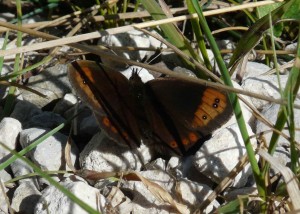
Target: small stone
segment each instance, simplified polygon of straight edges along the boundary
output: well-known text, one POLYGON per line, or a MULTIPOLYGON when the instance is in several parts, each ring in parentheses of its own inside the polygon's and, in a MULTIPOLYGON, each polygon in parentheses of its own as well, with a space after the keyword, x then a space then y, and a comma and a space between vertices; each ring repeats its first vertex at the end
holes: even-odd
MULTIPOLYGON (((38 214, 57 213, 65 213, 80 214, 87 213, 78 205, 74 202, 67 196, 55 187, 53 186, 49 186, 43 191, 40 199, 35 208, 34 213, 38 214)), ((72 182, 74 181, 65 181, 60 183, 64 187, 72 193, 81 200, 87 204, 94 209, 102 213, 105 213, 105 200, 104 196, 100 194, 99 190, 90 186, 84 182, 80 181, 72 182)))
POLYGON ((67 76, 67 66, 59 64, 58 65, 46 69, 41 73, 39 75, 33 76, 29 78, 28 86, 48 96, 47 98, 43 98, 31 92, 24 90, 22 94, 24 99, 38 106, 38 107, 42 107, 54 100, 61 98, 67 93, 71 93, 71 86, 69 80, 67 76))
MULTIPOLYGON (((0 123, 0 142, 7 146, 8 147, 13 150, 16 149, 17 139, 17 138, 19 134, 22 129, 21 123, 17 120, 13 118, 7 117, 6 116, 0 123)), ((2 161, 6 158, 11 154, 10 151, 7 150, 2 147, 0 150, 0 159, 2 159, 2 161)))
MULTIPOLYGON (((270 124, 275 124, 275 123, 277 119, 280 106, 280 105, 275 104, 271 104, 269 105, 264 107, 261 113, 266 119, 272 123, 270 124)), ((262 122, 258 120, 257 121, 256 127, 257 133, 262 133, 266 131, 270 130, 270 128, 262 122)), ((278 146, 283 146, 290 147, 290 141, 285 138, 279 135, 278 146)), ((267 132, 263 134, 263 136, 268 146, 270 142, 271 138, 273 132, 267 132)), ((293 109, 294 113, 294 118, 298 118, 300 118, 300 110, 295 108, 293 109)), ((295 138, 296 142, 300 142, 300 132, 299 130, 295 130, 295 138)), ((295 123, 295 127, 298 128, 300 127, 300 121, 299 119, 295 119, 294 121, 295 123)), ((283 128, 282 132, 289 137, 290 136, 289 131, 290 130, 284 129, 283 128)), ((287 126, 288 125, 284 126, 287 127, 287 126)))
POLYGON ((257 189, 257 187, 242 187, 244 188, 233 189, 229 191, 224 192, 224 198, 228 201, 232 201, 238 199, 238 197, 243 196, 256 195, 258 194, 257 189))
MULTIPOLYGON (((70 169, 66 165, 64 155, 64 149, 67 143, 68 137, 60 133, 57 133, 52 136, 50 136, 28 153, 33 162, 39 166, 43 170, 59 170, 70 169)), ((22 131, 20 135, 20 142, 23 148, 28 146, 40 137, 50 131, 46 129, 30 128, 22 131)), ((72 164, 74 165, 78 151, 79 150, 73 144, 71 154, 72 164)))
POLYGON ((1 170, 0 173, 0 179, 4 182, 8 181, 12 179, 11 175, 5 170, 1 170))
MULTIPOLYGON (((130 149, 125 145, 121 145, 108 138, 103 134, 98 133, 93 137, 83 150, 80 155, 80 162, 82 169, 86 169, 93 170, 99 172, 111 172, 129 170, 129 169, 134 170, 138 170, 143 166, 136 150, 135 151, 130 149)), ((147 153, 147 150, 141 150, 141 152, 147 153)), ((140 154, 141 157, 145 158, 145 155, 140 154)), ((143 160, 147 163, 148 161, 143 160)))
POLYGON ((55 106, 53 110, 54 113, 62 115, 69 109, 78 102, 78 100, 76 96, 70 93, 69 93, 65 95, 64 96, 55 106))
MULTIPOLYGON (((209 195, 209 194, 213 192, 211 188, 206 185, 190 181, 186 179, 183 179, 178 182, 177 187, 178 192, 180 192, 183 203, 187 205, 191 210, 191 207, 193 211, 197 206, 198 205, 205 201, 205 200, 209 195)), ((213 200, 207 208, 201 212, 204 213, 210 213, 214 210, 220 206, 220 204, 215 200, 213 200)))
POLYGON ((42 113, 42 110, 35 105, 27 101, 22 100, 18 100, 15 106, 13 111, 10 116, 18 120, 23 124, 29 120, 34 116, 39 114, 42 113), (24 113, 25 112, 27 113, 24 113))
POLYGON ((30 214, 34 213, 34 208, 41 196, 41 194, 38 190, 35 185, 34 185, 30 182, 22 182, 17 188, 14 193, 11 206, 15 211, 19 213, 30 214))
POLYGON ((133 209, 133 206, 131 200, 123 194, 123 193, 120 189, 116 187, 112 187, 110 192, 106 198, 111 207, 110 210, 106 210, 107 213, 111 213, 113 212, 123 214, 132 213, 133 209))
MULTIPOLYGON (((8 210, 8 205, 7 200, 9 200, 8 196, 5 194, 9 191, 8 190, 4 185, 4 192, 2 191, 0 195, 0 213, 3 214, 1 213, 5 214, 9 213, 8 210)), ((0 182, 3 183, 2 179, 0 182)))
POLYGON ((136 66, 131 66, 126 69, 126 70, 120 72, 128 79, 132 76, 133 71, 138 71, 138 74, 141 78, 144 83, 153 79, 154 79, 153 75, 150 74, 149 71, 144 68, 143 68, 136 66))
POLYGON ((64 118, 57 114, 52 112, 48 112, 47 111, 43 112, 41 114, 35 115, 31 118, 25 123, 24 124, 24 128, 26 128, 26 129, 35 127, 38 128, 47 128, 52 129, 58 126, 66 121, 64 118))
MULTIPOLYGON (((153 38, 151 41, 150 38, 152 37, 140 31, 136 30, 132 30, 127 32, 111 35, 106 35, 101 37, 98 43, 98 45, 102 45, 112 47, 122 47, 127 46, 132 47, 147 48, 154 47, 151 45, 160 45, 153 48, 159 48, 164 45, 160 42, 153 42, 153 38)), ((144 58, 149 57, 154 54, 154 51, 141 50, 139 51, 113 50, 116 55, 125 57, 125 58, 137 61, 142 61, 144 58)), ((114 68, 123 68, 127 66, 123 63, 119 63, 115 61, 112 61, 107 58, 102 58, 102 62, 105 64, 114 68)))
MULTIPOLYGON (((34 172, 33 168, 31 167, 26 163, 20 159, 16 159, 11 165, 11 169, 13 173, 14 177, 18 177, 26 175, 34 172)), ((24 182, 30 182, 35 185, 38 186, 38 182, 36 177, 34 176, 32 177, 26 178, 18 180, 19 185, 20 184, 24 182)))
MULTIPOLYGON (((221 182, 237 164, 242 156, 246 154, 246 149, 237 124, 233 124, 233 125, 214 133, 211 139, 205 142, 198 152, 195 154, 194 163, 197 169, 202 173, 213 180, 217 183, 221 182)), ((244 186, 247 182, 248 178, 252 172, 248 164, 235 178, 232 185, 237 188, 244 186)), ((256 144, 254 139, 252 139, 251 142, 254 150, 256 148, 256 144)), ((250 137, 253 133, 248 125, 247 129, 250 137)))
MULTIPOLYGON (((243 80, 244 80, 249 77, 257 77, 271 70, 272 69, 268 66, 262 63, 260 63, 248 61, 244 70, 240 71, 239 74, 243 80)), ((236 70, 232 76, 236 76, 237 73, 236 70)))
MULTIPOLYGON (((266 76, 252 77, 246 78, 242 85, 243 89, 247 91, 248 91, 268 97, 277 99, 281 98, 281 96, 279 92, 278 85, 277 76, 275 75, 268 75, 270 76, 266 76)), ((254 105, 258 110, 262 110, 264 106, 270 103, 271 102, 263 100, 251 97, 251 99, 254 105)), ((280 75, 280 80, 282 87, 285 87, 288 77, 288 75, 280 75)))

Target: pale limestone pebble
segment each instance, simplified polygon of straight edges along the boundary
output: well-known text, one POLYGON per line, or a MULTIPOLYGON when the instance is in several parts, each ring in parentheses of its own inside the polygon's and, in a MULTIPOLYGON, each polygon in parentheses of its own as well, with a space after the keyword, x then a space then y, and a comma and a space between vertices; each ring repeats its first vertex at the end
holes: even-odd
POLYGON ((287 45, 284 49, 284 50, 289 51, 296 51, 297 49, 297 41, 296 43, 292 43, 287 45))
MULTIPOLYGON (((178 190, 181 194, 182 202, 193 210, 204 201, 213 191, 210 187, 204 184, 202 184, 185 179, 181 179, 178 183, 177 185, 178 190)), ((203 210, 201 210, 201 213, 210 213, 214 210, 220 206, 220 204, 215 200, 214 200, 203 210)))
MULTIPOLYGON (((5 214, 9 213, 8 211, 8 207, 9 199, 7 194, 8 190, 4 185, 4 191, 5 192, 1 191, 0 198, 0 214, 5 214)), ((5 181, 1 180, 0 181, 2 184, 3 186, 3 182, 5 181)))
POLYGON ((32 93, 22 89, 22 94, 24 99, 40 107, 44 107, 44 106, 52 101, 63 97, 66 93, 70 93, 72 88, 70 84, 69 80, 67 76, 67 65, 58 64, 57 65, 45 69, 39 75, 33 76, 29 78, 28 86, 34 89, 47 96, 47 98, 40 97, 40 96, 32 93))
MULTIPOLYGON (((18 177, 26 175, 34 172, 33 168, 31 167, 26 163, 20 159, 18 159, 11 163, 11 169, 14 176, 14 177, 18 177)), ((32 177, 25 178, 18 180, 19 185, 20 184, 24 182, 30 183, 29 182, 38 187, 38 183, 37 178, 36 176, 30 176, 32 177)))
POLYGON ((26 129, 35 127, 38 128, 47 128, 52 129, 62 124, 66 121, 63 117, 57 114, 52 112, 45 111, 40 114, 32 116, 26 123, 25 121, 24 125, 23 125, 26 129))
POLYGON ((64 118, 70 118, 77 114, 79 114, 74 119, 72 123, 73 129, 73 131, 75 135, 79 135, 83 140, 79 142, 76 143, 78 143, 86 145, 91 138, 92 137, 98 132, 100 131, 99 125, 97 120, 94 114, 90 108, 88 106, 81 102, 77 104, 79 105, 75 105, 69 109, 63 114, 64 118))
MULTIPOLYGON (((68 139, 68 137, 60 133, 56 133, 49 137, 39 144, 32 150, 28 154, 32 161, 37 165, 43 170, 58 170, 69 169, 65 162, 64 150, 68 139)), ((23 148, 28 146, 36 140, 41 137, 49 131, 51 131, 47 129, 32 128, 24 130, 20 133, 20 142, 23 148)), ((73 166, 75 162, 78 155, 78 150, 75 145, 72 145, 71 154, 71 159, 73 166)))
POLYGON ((34 117, 34 116, 42 113, 42 110, 36 106, 36 105, 24 100, 18 100, 15 106, 14 107, 13 111, 10 116, 13 118, 17 119, 19 121, 23 124, 24 124, 31 119, 30 118, 34 117), (25 112, 27 113, 24 113, 25 112))
POLYGON ((15 191, 13 196, 11 205, 14 210, 19 213, 30 214, 34 212, 34 208, 41 196, 41 194, 39 190, 30 182, 22 182, 17 188, 15 191))
MULTIPOLYGON (((159 213, 176 213, 176 210, 169 205, 158 200, 141 181, 127 181, 121 186, 121 190, 131 193, 131 197, 133 205, 133 213, 142 213, 146 214, 159 213)), ((147 170, 149 171, 140 172, 140 176, 141 175, 152 182, 154 182, 169 193, 170 193, 175 184, 175 180, 166 173, 160 170, 147 170)), ((170 195, 175 198, 175 193, 170 195)))
MULTIPOLYGON (((4 117, 0 123, 0 142, 7 146, 8 147, 13 150, 16 149, 17 142, 17 138, 22 129, 22 127, 21 123, 17 120, 13 118, 9 117, 4 117)), ((1 146, 0 152, 0 156, 1 162, 8 158, 11 153, 10 152, 10 151, 5 149, 1 146)))
MULTIPOLYGON (((8 12, 1 12, 0 15, 0 20, 4 22, 8 22, 14 19, 15 18, 15 14, 8 12)), ((2 45, 1 46, 2 48, 2 45)))
MULTIPOLYGON (((13 49, 15 49, 17 46, 16 47, 15 43, 11 43, 9 40, 8 43, 6 47, 6 50, 13 49)), ((5 61, 7 61, 14 60, 16 56, 14 53, 13 55, 9 55, 4 57, 5 61)), ((2 48, 5 41, 5 40, 4 36, 3 38, 0 38, 0 47, 2 48)), ((12 71, 13 70, 13 66, 12 68, 13 64, 11 63, 9 63, 10 66, 8 67, 10 67, 9 70, 7 70, 8 71, 12 71)), ((6 68, 5 70, 2 71, 6 71, 6 68)), ((8 64, 4 63, 7 65, 8 65, 8 64)))
POLYGON ((149 162, 151 163, 147 163, 145 167, 146 167, 147 170, 163 170, 163 172, 166 168, 166 162, 165 160, 161 158, 159 158, 155 159, 156 160, 149 162))
MULTIPOLYGON (((185 207, 186 213, 188 213, 192 210, 196 208, 199 203, 203 202, 205 199, 212 191, 208 186, 193 182, 186 179, 181 179, 178 181, 165 172, 160 170, 149 170, 147 171, 140 172, 140 175, 147 179, 147 180, 155 183, 158 185, 171 195, 172 199, 178 202, 177 198, 178 194, 181 194, 180 198, 182 206, 185 207), (175 189, 175 184, 177 187, 177 192, 175 189)), ((134 212, 139 213, 176 213, 176 210, 167 203, 165 203, 157 199, 151 191, 142 182, 138 181, 129 181, 124 183, 121 189, 127 192, 131 190, 132 199, 133 207, 134 212)), ((203 213, 209 213, 214 208, 219 206, 218 202, 214 201, 211 204, 203 213)))
MULTIPOLYGON (((275 104, 271 104, 264 107, 261 113, 264 117, 269 120, 273 126, 275 124, 277 119, 280 106, 280 105, 275 104)), ((261 133, 264 132, 263 136, 268 146, 269 145, 271 138, 272 134, 273 133, 267 130, 270 130, 270 128, 262 122, 258 120, 257 119, 256 127, 257 133, 261 133), (268 131, 269 132, 265 132, 265 131, 268 131)), ((300 130, 299 132, 300 124, 300 119, 299 121, 300 115, 300 110, 294 107, 293 112, 294 110, 295 126, 296 130, 295 131, 295 138, 296 142, 300 142, 300 130)), ((281 136, 280 135, 278 142, 278 146, 285 146, 290 147, 290 142, 285 138, 281 136)), ((283 129, 282 132, 289 137, 290 136, 289 131, 288 129, 283 129)), ((287 125, 284 126, 287 128, 287 125)))
MULTIPOLYGON (((239 74, 242 78, 242 80, 244 80, 249 77, 257 77, 271 70, 272 69, 268 66, 262 63, 248 61, 245 67, 245 69, 238 72, 239 74)), ((237 70, 242 68, 237 68, 232 76, 235 77, 236 77, 237 73, 237 70)))
POLYGON ((106 137, 104 133, 97 133, 84 148, 80 155, 80 162, 82 169, 87 169, 102 172, 108 171, 111 172, 129 170, 138 170, 143 166, 142 161, 147 164, 151 158, 150 150, 145 146, 141 146, 138 150, 132 149, 125 145, 121 145, 106 137))
MULTIPOLYGON (((83 209, 55 187, 53 186, 49 186, 44 190, 42 191, 42 195, 40 199, 35 207, 34 214, 44 214, 48 213, 63 214, 67 213, 78 214, 86 214, 87 212, 83 210, 83 209)), ((99 190, 95 188, 90 186, 86 183, 81 181, 71 181, 67 180, 60 183, 62 186, 72 193, 78 198, 87 204, 94 209, 102 213, 106 212, 105 211, 105 205, 106 201, 103 195, 100 194, 99 190)))
MULTIPOLYGON (((98 42, 98 45, 102 45, 112 47, 126 47, 126 46, 130 47, 149 48, 153 47, 154 48, 159 48, 162 46, 166 47, 159 42, 153 42, 154 39, 149 39, 152 37, 140 31, 136 30, 132 30, 127 32, 111 35, 106 35, 102 36, 98 42)), ((154 54, 154 51, 141 50, 139 51, 113 50, 116 55, 125 57, 125 58, 137 61, 141 61, 146 57, 150 58, 149 57, 154 54)), ((102 62, 107 65, 116 68, 124 68, 126 65, 123 63, 119 63, 115 61, 112 61, 107 58, 102 58, 102 62)))
POLYGON ((105 195, 107 203, 106 208, 106 213, 112 213, 125 214, 132 213, 133 211, 133 204, 130 199, 126 196, 124 194, 119 188, 113 186, 108 192, 107 195, 105 195))
MULTIPOLYGON (((278 99, 282 98, 281 97, 279 91, 278 83, 276 75, 267 75, 269 76, 250 77, 245 79, 245 80, 242 85, 243 89, 247 91, 261 95, 263 95, 266 97, 278 99)), ((260 99, 255 98, 251 98, 252 101, 254 105, 258 110, 262 110, 264 106, 268 105, 271 102, 260 99)), ((280 75, 279 77, 281 85, 284 88, 286 84, 288 77, 288 75, 280 75)), ((296 103, 299 103, 299 99, 296 99, 296 103)))
MULTIPOLYGON (((199 171, 217 183, 221 182, 237 164, 242 156, 246 154, 246 150, 237 123, 232 125, 213 133, 212 138, 204 143, 200 149, 195 155, 194 164, 199 171)), ((237 188, 244 186, 247 182, 248 178, 252 173, 251 169, 248 164, 235 178, 233 182, 232 186, 237 188)), ((251 143, 254 150, 257 147, 255 139, 251 139, 251 143)), ((253 133, 247 124, 248 133, 250 136, 254 134, 253 133)))
POLYGON ((70 93, 66 94, 65 94, 62 99, 57 102, 53 110, 53 112, 58 114, 63 115, 64 113, 78 102, 78 98, 74 95, 70 93))
POLYGON ((95 135, 96 133, 100 131, 99 125, 97 119, 96 119, 94 114, 90 114, 90 115, 82 119, 79 125, 79 130, 80 134, 83 134, 91 136, 95 135))
POLYGON ((120 72, 128 79, 132 76, 132 72, 134 71, 138 71, 138 74, 141 78, 144 83, 153 79, 154 79, 153 75, 150 74, 149 71, 144 68, 143 68, 136 66, 131 66, 126 69, 120 72))
POLYGON ((234 50, 236 47, 234 42, 230 40, 226 39, 222 40, 218 40, 217 43, 217 44, 219 48, 220 49, 225 49, 234 50))
POLYGON ((240 197, 244 196, 249 197, 249 195, 250 195, 254 196, 258 194, 257 189, 257 187, 241 187, 243 188, 233 189, 229 189, 224 192, 224 199, 227 201, 231 201, 239 198, 240 197))
POLYGON ((0 179, 4 182, 8 181, 12 179, 11 175, 5 170, 1 170, 0 173, 0 179))

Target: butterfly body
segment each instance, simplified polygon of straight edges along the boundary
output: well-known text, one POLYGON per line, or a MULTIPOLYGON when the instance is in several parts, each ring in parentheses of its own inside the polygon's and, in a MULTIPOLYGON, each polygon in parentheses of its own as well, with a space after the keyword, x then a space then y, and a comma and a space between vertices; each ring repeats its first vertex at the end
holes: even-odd
POLYGON ((202 139, 228 120, 232 113, 232 110, 226 94, 215 89, 184 80, 173 78, 159 78, 143 83, 137 73, 133 72, 132 76, 129 80, 118 72, 109 70, 101 66, 94 62, 82 60, 82 61, 73 62, 69 67, 69 79, 80 97, 90 105, 93 110, 101 128, 104 129, 111 138, 118 142, 124 143, 131 147, 136 145, 139 146, 141 142, 150 141, 154 144, 167 147, 178 154, 183 155, 201 139, 202 139))

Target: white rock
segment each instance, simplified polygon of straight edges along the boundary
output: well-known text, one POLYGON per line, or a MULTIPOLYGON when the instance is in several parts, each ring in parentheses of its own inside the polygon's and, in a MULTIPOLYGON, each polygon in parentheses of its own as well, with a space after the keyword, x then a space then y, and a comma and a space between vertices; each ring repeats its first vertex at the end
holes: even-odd
MULTIPOLYGON (((35 214, 45 214, 49 213, 62 214, 70 213, 75 214, 86 214, 87 212, 85 211, 78 205, 60 191, 53 186, 48 186, 42 193, 42 195, 38 203, 35 208, 35 214)), ((81 200, 86 203, 93 208, 101 212, 104 212, 105 200, 104 196, 100 194, 98 189, 92 187, 83 182, 79 181, 75 182, 65 181, 60 184, 67 189, 81 200)))
POLYGON ((138 74, 141 78, 144 83, 150 80, 154 79, 153 75, 150 74, 149 71, 143 68, 136 66, 131 66, 129 67, 125 70, 121 72, 128 80, 132 75, 132 72, 136 70, 138 71, 138 74))
POLYGON ((222 49, 228 49, 232 50, 236 48, 234 42, 231 40, 218 40, 217 43, 219 48, 222 49))
MULTIPOLYGON (((15 18, 15 14, 7 12, 4 12, 0 13, 0 20, 4 22, 8 22, 15 18)), ((2 43, 1 46, 2 48, 2 43)))
POLYGON ((51 129, 55 128, 66 121, 64 118, 57 114, 56 113, 44 111, 41 114, 35 115, 26 122, 23 125, 25 129, 34 127, 41 128, 47 128, 51 129))
MULTIPOLYGON (((162 43, 158 42, 153 42, 153 39, 150 40, 151 37, 138 30, 134 30, 123 33, 121 33, 112 35, 102 36, 97 44, 112 47, 124 47, 128 46, 130 47, 149 48, 154 46, 151 45, 156 45, 154 48, 158 48, 162 45, 157 46, 162 43)), ((154 54, 154 52, 152 51, 148 51, 144 50, 138 51, 115 50, 114 50, 114 52, 116 55, 125 57, 132 60, 138 61, 142 61, 146 56, 148 57, 154 54)), ((110 61, 110 60, 106 58, 102 58, 102 62, 112 67, 117 67, 121 68, 125 66, 123 63, 119 63, 115 61, 110 61)))
POLYGON ((63 115, 63 113, 69 109, 78 102, 78 100, 76 96, 70 93, 66 94, 65 94, 63 98, 56 104, 53 110, 53 112, 59 114, 63 115))
POLYGON ((284 49, 284 50, 289 51, 296 51, 297 49, 297 43, 291 43, 293 44, 288 44, 284 49))
POLYGON ((80 134, 92 136, 96 134, 100 131, 99 125, 96 119, 94 114, 90 114, 89 116, 82 118, 81 122, 79 124, 79 128, 80 134))
POLYGON ((11 206, 17 212, 23 213, 25 214, 29 214, 33 213, 35 205, 36 205, 41 196, 41 194, 38 190, 32 183, 28 182, 22 182, 17 188, 14 193, 11 206))
MULTIPOLYGON (((181 196, 183 203, 189 207, 194 209, 198 205, 202 203, 207 198, 209 194, 213 192, 211 188, 206 185, 190 181, 186 179, 183 179, 178 182, 177 187, 179 191, 177 191, 181 193, 181 196)), ((220 204, 215 200, 213 200, 210 204, 202 213, 210 213, 214 210, 220 206, 220 204)))
POLYGON ((0 173, 0 179, 4 182, 5 182, 12 179, 11 175, 5 170, 1 170, 0 173))
MULTIPOLYGON (((168 205, 157 200, 153 194, 148 190, 142 182, 138 181, 129 181, 124 183, 121 189, 126 189, 127 191, 131 190, 132 192, 133 213, 142 213, 146 214, 159 213, 169 213, 172 211, 174 212, 170 205, 168 205)), ((168 192, 170 193, 172 188, 174 187, 174 180, 166 173, 162 171, 158 170, 150 170, 139 173, 144 177, 149 180, 157 184, 168 192)))
MULTIPOLYGON (((11 169, 13 173, 14 177, 18 177, 26 175, 34 172, 33 168, 28 165, 28 164, 24 162, 20 159, 16 159, 11 165, 11 169)), ((30 182, 35 185, 38 186, 38 182, 36 177, 34 176, 32 177, 30 177, 18 180, 19 185, 20 184, 24 182, 30 182)))
POLYGON ((165 160, 161 158, 157 158, 157 159, 147 164, 146 167, 147 170, 163 170, 163 172, 166 168, 166 162, 165 160))
MULTIPOLYGON (((1 191, 0 198, 0 212, 1 214, 5 214, 9 213, 8 210, 8 205, 7 200, 9 200, 8 196, 6 194, 8 190, 4 185, 4 191, 5 192, 1 191)), ((2 183, 5 182, 1 180, 0 182, 2 183)))
MULTIPOLYGON (((280 106, 275 104, 270 104, 272 105, 265 106, 261 113, 261 114, 273 124, 275 124, 275 123, 277 119, 278 113, 280 106)), ((299 132, 300 124, 300 120, 297 118, 300 118, 300 110, 295 108, 294 109, 295 127, 299 129, 295 131, 295 138, 296 142, 300 142, 300 130, 299 132)), ((266 125, 258 120, 257 123, 256 127, 257 133, 261 133, 267 130, 271 129, 266 125)), ((278 146, 286 146, 290 147, 290 142, 286 139, 280 135, 278 143, 278 146)), ((266 140, 267 145, 269 145, 272 134, 272 132, 268 132, 263 135, 266 140)), ((286 128, 281 131, 288 136, 290 136, 289 132, 286 128)), ((288 125, 284 126, 287 127, 287 126, 288 125)))
MULTIPOLYGON (((68 137, 60 133, 57 133, 52 136, 50 136, 28 153, 33 162, 39 166, 43 170, 57 170, 70 169, 66 165, 64 157, 64 150, 68 137)), ((20 135, 20 142, 23 148, 30 145, 34 141, 46 133, 49 130, 45 129, 31 128, 22 131, 20 135)), ((78 149, 73 144, 71 154, 72 163, 74 164, 76 159, 76 155, 78 154, 78 149)))
MULTIPOLYGON (((267 72, 272 69, 270 67, 262 63, 260 63, 248 61, 246 65, 246 66, 245 70, 241 72, 244 81, 247 77, 258 77, 258 76, 267 72)), ((236 70, 233 75, 234 78, 236 74, 236 70)))
POLYGON ((27 101, 22 100, 18 100, 11 115, 10 116, 18 120, 23 124, 29 120, 34 116, 39 114, 42 113, 42 110, 35 105, 27 101), (25 114, 23 113, 26 112, 25 114))
POLYGON ((225 200, 230 201, 237 199, 238 199, 239 196, 243 196, 256 195, 258 194, 257 189, 257 187, 242 187, 244 188, 232 189, 229 191, 224 192, 224 196, 225 200))
POLYGON ((58 65, 45 69, 41 74, 34 76, 30 77, 29 80, 28 85, 34 89, 48 96, 47 98, 43 98, 31 92, 24 90, 22 94, 24 99, 40 107, 42 107, 54 100, 63 97, 67 93, 71 93, 71 86, 69 80, 67 76, 67 65, 56 64, 58 65))
MULTIPOLYGON (((80 161, 82 169, 87 169, 96 171, 101 172, 110 171, 108 172, 115 171, 119 171, 132 169, 133 170, 138 170, 143 166, 136 152, 130 149, 125 145, 121 145, 115 142, 108 138, 103 134, 98 133, 94 136, 86 146, 80 155, 80 161)), ((146 147, 141 146, 140 155, 143 159, 144 163, 149 162, 150 154, 146 147)))
MULTIPOLYGON (((19 134, 22 129, 21 124, 18 120, 14 119, 15 118, 6 117, 5 119, 4 117, 0 124, 0 142, 7 146, 11 149, 13 150, 16 149, 17 138, 19 134)), ((1 146, 0 153, 0 159, 7 158, 7 157, 10 153, 11 152, 7 150, 2 147, 1 146)))
MULTIPOLYGON (((279 91, 278 87, 278 83, 276 75, 270 75, 268 76, 250 77, 246 79, 245 80, 242 85, 243 88, 247 91, 248 91, 268 97, 278 99, 281 97, 279 91)), ((269 104, 269 102, 260 99, 252 98, 251 99, 255 107, 260 110, 266 105, 269 104)), ((281 86, 284 88, 286 84, 288 76, 286 75, 281 75, 280 78, 281 86)))
MULTIPOLYGON (((110 192, 108 196, 106 198, 110 200, 108 200, 109 202, 111 207, 110 209, 112 210, 106 210, 106 213, 112 213, 112 212, 120 214, 125 214, 132 213, 133 211, 133 205, 130 199, 124 195, 122 191, 118 188, 116 187, 112 187, 110 192)), ((109 207, 108 205, 107 207, 109 207)))
MULTIPOLYGON (((195 155, 194 163, 197 169, 202 173, 213 180, 217 183, 221 182, 236 165, 241 157, 246 153, 245 147, 237 124, 233 124, 225 129, 221 129, 220 131, 214 133, 211 139, 205 142, 198 152, 195 155)), ((242 172, 237 175, 233 182, 233 186, 238 188, 244 186, 252 172, 248 164, 242 172)), ((254 150, 256 147, 255 140, 253 139, 251 142, 254 150)), ((248 133, 250 136, 253 134, 248 125, 248 133)))

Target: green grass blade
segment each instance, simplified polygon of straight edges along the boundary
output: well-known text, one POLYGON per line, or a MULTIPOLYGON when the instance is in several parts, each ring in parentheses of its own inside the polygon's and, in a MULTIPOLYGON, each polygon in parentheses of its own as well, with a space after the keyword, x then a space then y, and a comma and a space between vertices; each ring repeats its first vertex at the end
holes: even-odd
MULTIPOLYGON (((267 15, 257 21, 243 36, 243 40, 242 38, 237 45, 236 50, 235 50, 228 66, 230 67, 240 60, 240 59, 248 53, 251 49, 257 45, 260 40, 263 33, 264 32, 268 29, 269 29, 269 19, 268 15, 267 15)), ((271 12, 272 20, 273 25, 281 19, 281 18, 297 0, 289 0, 291 1, 286 1, 285 4, 284 4, 271 12)))
MULTIPOLYGON (((166 24, 160 25, 161 30, 162 29, 164 36, 170 43, 174 45, 186 54, 194 59, 195 59, 200 62, 201 62, 200 58, 195 52, 190 44, 190 43, 178 30, 174 25, 175 24, 169 23, 171 24, 166 24)), ((141 2, 146 9, 151 15, 153 19, 158 20, 166 19, 167 17, 159 5, 155 0, 141 0, 141 2)), ((189 61, 184 59, 182 59, 188 68, 194 72, 197 76, 198 77, 204 79, 208 79, 206 75, 202 72, 200 72, 196 70, 194 65, 189 61)))
MULTIPOLYGON (((203 36, 201 28, 199 24, 199 21, 195 19, 190 19, 193 30, 194 33, 196 37, 196 41, 198 42, 198 45, 202 55, 204 62, 206 66, 209 70, 212 70, 212 66, 209 59, 205 43, 204 36, 203 36)), ((192 14, 196 12, 192 4, 191 0, 188 0, 186 1, 189 13, 192 14)))
MULTIPOLYGON (((3 44, 2 49, 3 50, 5 50, 8 42, 9 31, 9 29, 6 33, 3 44)), ((0 77, 1 75, 1 74, 3 66, 4 61, 4 57, 0 57, 0 77)))
MULTIPOLYGON (((7 97, 4 108, 3 107, 3 112, 0 119, 1 119, 6 116, 7 116, 11 113, 13 106, 13 105, 15 98, 14 94, 16 90, 16 87, 12 86, 8 88, 9 89, 7 97)), ((16 2, 17 12, 17 18, 18 20, 17 25, 20 26, 22 25, 22 13, 21 0, 17 0, 16 2)), ((20 54, 16 54, 14 65, 14 72, 18 71, 19 70, 20 60, 20 54)), ((21 47, 22 39, 22 33, 23 32, 19 31, 17 33, 17 41, 16 43, 17 47, 21 47)), ((10 80, 13 82, 17 80, 14 78, 10 80)))
MULTIPOLYGON (((292 102, 294 102, 296 97, 299 90, 300 82, 300 38, 298 35, 297 53, 294 65, 289 74, 289 75, 283 94, 284 98, 288 100, 290 104, 290 111, 292 111, 291 106, 293 105, 292 102)), ((286 108, 285 106, 281 106, 280 111, 279 109, 277 120, 274 127, 276 129, 281 131, 284 127, 286 123, 288 120, 288 116, 285 109, 286 108)), ((280 135, 275 132, 273 132, 270 142, 269 148, 268 151, 270 154, 274 154, 277 144, 280 135)), ((266 165, 263 172, 266 174, 269 168, 269 165, 266 165)), ((290 122, 294 121, 293 120, 293 116, 291 114, 290 122)), ((300 29, 299 31, 299 36, 300 34, 300 29)))

